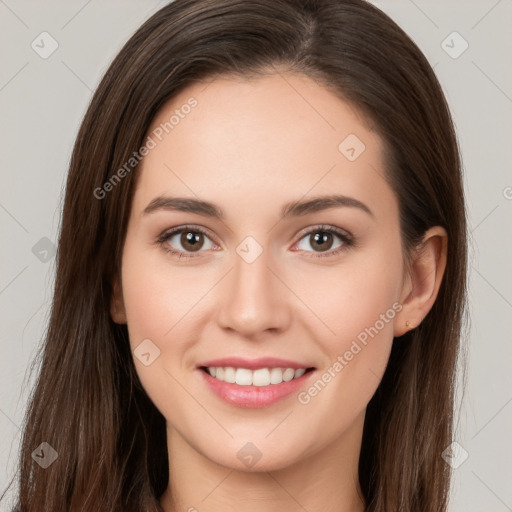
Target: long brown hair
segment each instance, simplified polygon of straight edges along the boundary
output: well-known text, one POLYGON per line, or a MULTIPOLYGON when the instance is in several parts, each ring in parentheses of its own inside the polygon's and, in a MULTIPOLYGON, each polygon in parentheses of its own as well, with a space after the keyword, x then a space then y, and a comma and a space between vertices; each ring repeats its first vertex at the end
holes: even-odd
POLYGON ((438 298, 421 325, 395 342, 383 380, 367 408, 360 459, 359 475, 367 512, 437 512, 446 511, 451 471, 440 455, 452 441, 455 371, 465 313, 466 285, 466 219, 460 157, 450 113, 439 83, 426 59, 414 43, 389 17, 364 0, 176 0, 155 13, 127 42, 109 68, 94 95, 81 126, 70 162, 58 247, 54 298, 39 367, 40 373, 27 411, 20 455, 16 512, 67 511, 161 511, 158 499, 169 483, 165 421, 143 390, 133 364, 126 326, 113 323, 109 314, 113 277, 118 273, 137 172, 136 166, 101 199, 93 193, 114 175, 142 145, 153 118, 163 104, 188 85, 222 74, 259 74, 279 69, 305 74, 334 91, 367 115, 387 146, 386 176, 399 202, 403 247, 408 250, 418 243, 429 226, 442 225, 448 233, 448 262, 438 298), (58 453, 58 459, 45 470, 30 455, 44 441, 58 453))

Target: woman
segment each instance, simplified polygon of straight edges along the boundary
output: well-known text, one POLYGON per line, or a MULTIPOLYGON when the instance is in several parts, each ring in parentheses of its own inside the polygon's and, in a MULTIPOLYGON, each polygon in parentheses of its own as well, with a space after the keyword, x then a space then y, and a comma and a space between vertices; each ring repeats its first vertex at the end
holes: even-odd
POLYGON ((466 222, 459 152, 449 111, 434 73, 417 47, 391 19, 364 0, 309 0, 176 0, 152 16, 123 47, 98 87, 79 131, 70 166, 60 235, 54 299, 39 378, 27 414, 20 461, 20 488, 16 510, 125 511, 231 510, 442 511, 447 509, 450 469, 440 455, 451 444, 455 372, 466 294, 466 222))

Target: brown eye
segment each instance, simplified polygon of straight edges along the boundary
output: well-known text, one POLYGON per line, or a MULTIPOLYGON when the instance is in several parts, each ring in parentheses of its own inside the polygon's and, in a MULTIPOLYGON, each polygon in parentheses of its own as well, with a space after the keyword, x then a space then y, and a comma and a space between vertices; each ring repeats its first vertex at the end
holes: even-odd
POLYGON ((333 237, 332 233, 329 233, 320 231, 310 236, 310 244, 314 249, 318 248, 321 252, 322 251, 330 250, 333 244, 333 237))
POLYGON ((349 233, 336 227, 326 226, 319 226, 304 234, 298 243, 297 248, 311 256, 321 257, 324 256, 333 256, 344 250, 354 245, 354 239, 349 233))
POLYGON ((215 245, 207 234, 198 228, 192 228, 182 227, 163 234, 158 240, 158 241, 166 251, 183 256, 191 256, 195 253, 203 252, 203 250, 213 249, 215 245))
POLYGON ((180 242, 185 250, 194 252, 200 250, 204 242, 204 236, 202 233, 191 231, 185 231, 181 233, 180 242))

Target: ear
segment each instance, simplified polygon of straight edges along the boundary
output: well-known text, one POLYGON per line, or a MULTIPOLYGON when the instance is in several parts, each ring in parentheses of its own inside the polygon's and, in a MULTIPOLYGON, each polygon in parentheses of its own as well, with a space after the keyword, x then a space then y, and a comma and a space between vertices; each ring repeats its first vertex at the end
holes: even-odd
POLYGON ((432 307, 436 299, 442 281, 446 266, 448 236, 445 229, 440 226, 436 226, 429 229, 425 234, 421 243, 413 251, 410 263, 403 286, 400 301, 402 309, 395 319, 394 332, 395 337, 401 336, 421 323, 432 307))
POLYGON ((113 281, 112 286, 112 294, 110 306, 110 314, 114 322, 120 324, 127 324, 126 314, 122 292, 122 288, 118 277, 116 276, 113 281))

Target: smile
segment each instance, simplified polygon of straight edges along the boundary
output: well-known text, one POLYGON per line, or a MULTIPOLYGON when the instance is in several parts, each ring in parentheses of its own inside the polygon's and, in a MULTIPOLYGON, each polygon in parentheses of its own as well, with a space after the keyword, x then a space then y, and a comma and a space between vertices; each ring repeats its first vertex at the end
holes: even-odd
POLYGON ((228 383, 236 384, 240 386, 257 386, 261 387, 265 386, 276 385, 299 378, 307 372, 309 368, 261 368, 253 370, 245 368, 225 367, 203 367, 202 369, 207 372, 214 378, 220 381, 228 383))
POLYGON ((202 366, 197 369, 207 389, 223 401, 232 406, 243 408, 264 408, 293 395, 299 392, 301 388, 305 387, 315 373, 315 368, 270 367, 249 369, 240 367, 208 366, 202 366))

